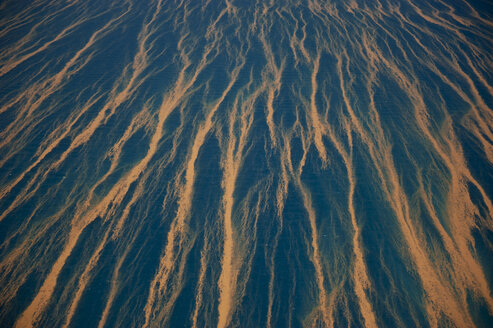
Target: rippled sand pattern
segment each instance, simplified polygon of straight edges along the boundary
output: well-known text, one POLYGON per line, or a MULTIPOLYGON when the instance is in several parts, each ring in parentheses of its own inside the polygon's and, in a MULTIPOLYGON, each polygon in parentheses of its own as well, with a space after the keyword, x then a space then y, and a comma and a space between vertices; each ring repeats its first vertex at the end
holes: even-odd
POLYGON ((490 1, 390 0, 265 1, 215 0, 29 1, 5 0, 0 5, 0 327, 492 327, 493 319, 493 6, 490 1))

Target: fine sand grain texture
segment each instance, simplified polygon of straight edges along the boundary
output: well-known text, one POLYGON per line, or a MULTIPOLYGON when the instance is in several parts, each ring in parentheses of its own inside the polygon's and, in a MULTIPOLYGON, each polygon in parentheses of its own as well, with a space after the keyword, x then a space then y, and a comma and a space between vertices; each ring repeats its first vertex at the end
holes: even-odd
POLYGON ((33 1, 5 0, 0 3, 0 327, 218 327, 493 327, 493 4, 488 1, 400 0, 341 0, 269 1, 211 0, 33 1))

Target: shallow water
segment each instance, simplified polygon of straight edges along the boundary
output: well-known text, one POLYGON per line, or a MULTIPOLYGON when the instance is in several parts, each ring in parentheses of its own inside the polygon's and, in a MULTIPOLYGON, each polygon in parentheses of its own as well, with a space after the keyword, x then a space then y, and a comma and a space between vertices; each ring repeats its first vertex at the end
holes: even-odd
POLYGON ((493 5, 486 1, 341 1, 218 1, 135 1, 32 1, 6 0, 0 3, 0 327, 484 327, 493 326, 493 5))

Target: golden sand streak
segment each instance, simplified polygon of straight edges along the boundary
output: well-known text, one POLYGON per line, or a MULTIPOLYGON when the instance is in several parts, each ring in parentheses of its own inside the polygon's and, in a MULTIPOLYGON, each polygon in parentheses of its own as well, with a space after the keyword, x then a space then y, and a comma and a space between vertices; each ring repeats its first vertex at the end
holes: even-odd
POLYGON ((101 253, 103 249, 106 244, 110 231, 108 230, 99 244, 91 257, 88 262, 82 274, 80 275, 76 291, 71 303, 70 307, 68 311, 65 323, 63 326, 63 328, 69 327, 71 323, 73 316, 84 291, 87 285, 90 281, 90 276, 93 270, 96 266, 99 260, 101 253))
MULTIPOLYGON (((206 119, 197 132, 190 151, 189 159, 186 165, 185 176, 185 185, 181 188, 179 198, 179 205, 175 220, 173 221, 167 237, 167 243, 165 248, 164 255, 161 259, 158 271, 150 287, 149 296, 145 308, 145 320, 144 327, 148 327, 152 319, 153 307, 156 300, 156 296, 166 288, 170 272, 175 265, 175 255, 174 250, 176 246, 180 247, 183 242, 179 237, 185 232, 185 221, 188 216, 190 210, 195 180, 195 163, 201 148, 204 143, 205 139, 212 127, 212 120, 216 112, 221 105, 236 81, 243 64, 234 68, 228 85, 216 103, 209 112, 206 119), (178 241, 178 246, 174 243, 178 241)), ((196 72, 196 73, 191 85, 201 69, 196 72)))
POLYGON ((60 272, 67 259, 71 253, 76 243, 79 236, 78 231, 71 231, 70 235, 64 249, 53 266, 48 276, 44 281, 36 296, 27 309, 21 314, 14 327, 21 328, 33 327, 36 322, 46 307, 52 295, 60 272))
MULTIPOLYGON (((355 259, 353 278, 355 286, 355 290, 359 303, 360 309, 364 319, 366 327, 377 327, 375 314, 365 292, 365 289, 369 289, 371 285, 370 281, 368 277, 366 265, 364 259, 363 251, 360 245, 360 231, 359 229, 354 206, 354 195, 356 182, 355 180, 352 159, 352 154, 348 154, 344 149, 341 143, 337 140, 332 131, 329 131, 329 135, 332 142, 342 157, 346 165, 349 183, 348 210, 351 218, 352 226, 354 230, 353 243, 353 247, 355 259)), ((349 123, 346 123, 346 132, 352 152, 352 132, 349 126, 349 123)))
MULTIPOLYGON (((148 35, 148 26, 154 20, 151 20, 148 24, 144 25, 143 31, 139 35, 139 51, 134 58, 132 65, 133 69, 131 77, 123 91, 115 92, 119 85, 117 83, 112 91, 112 96, 94 120, 79 134, 73 140, 69 147, 51 167, 47 171, 37 173, 43 174, 43 180, 50 171, 57 168, 68 156, 71 152, 83 144, 87 142, 94 133, 109 117, 113 115, 117 107, 121 105, 125 101, 132 95, 136 87, 142 83, 142 81, 136 82, 141 73, 147 66, 147 51, 145 47, 148 35), (108 110, 111 112, 107 115, 108 110)), ((17 206, 21 201, 25 200, 24 195, 21 193, 4 213, 0 217, 0 221, 17 206)), ((15 186, 21 179, 19 177, 14 183, 10 185, 5 189, 5 193, 15 186)), ((35 166, 34 165, 21 174, 23 176, 35 166)), ((54 149, 57 145, 57 143, 48 148, 54 149)), ((87 105, 83 111, 87 110, 91 107, 87 105)), ((59 137, 56 141, 58 143, 63 139, 59 137)), ((30 184, 34 183, 36 179, 31 179, 30 184)), ((32 194, 38 189, 36 188, 29 193, 32 194)), ((73 120, 71 124, 72 125, 78 120, 73 120)), ((153 18, 157 15, 156 11, 153 18)), ((28 190, 28 187, 23 190, 28 190)), ((66 130, 71 131, 70 128, 66 130)))
MULTIPOLYGON (((354 280, 356 292, 364 319, 367 327, 377 327, 374 313, 364 290, 370 287, 369 279, 366 270, 366 266, 364 262, 363 252, 359 243, 359 230, 356 219, 353 202, 353 198, 355 185, 354 176, 351 160, 341 144, 336 138, 331 130, 322 123, 319 116, 315 98, 317 90, 317 84, 316 80, 320 62, 320 55, 318 55, 314 61, 314 69, 312 73, 312 92, 310 102, 311 116, 311 120, 315 135, 314 141, 318 151, 324 162, 327 162, 327 156, 325 148, 322 141, 322 135, 328 134, 330 139, 340 154, 343 158, 347 168, 350 187, 349 193, 348 208, 352 223, 355 233, 353 239, 355 257, 354 280)), ((351 131, 348 126, 346 132, 351 141, 351 131)), ((316 231, 316 225, 311 221, 312 231, 316 231)), ((317 240, 316 235, 314 234, 313 240, 317 240)), ((349 107, 349 102, 345 103, 349 107)), ((352 113, 353 117, 356 116, 352 113)))
POLYGON ((47 42, 37 49, 19 58, 4 64, 2 66, 0 69, 0 76, 5 75, 13 69, 35 55, 47 49, 54 43, 62 39, 68 35, 75 29, 87 20, 83 19, 75 22, 71 25, 62 30, 55 38, 47 42))
POLYGON ((265 55, 267 59, 267 76, 263 76, 264 82, 267 86, 268 90, 267 105, 267 110, 266 121, 269 129, 272 147, 276 147, 275 129, 275 125, 273 120, 274 112, 273 104, 274 98, 276 94, 280 90, 281 86, 281 80, 285 64, 284 60, 279 67, 276 64, 275 58, 271 47, 267 40, 263 29, 262 28, 260 35, 260 39, 262 43, 265 55), (270 75, 273 75, 273 79, 272 83, 269 83, 270 75))
POLYGON ((235 149, 237 140, 234 134, 234 128, 236 120, 236 113, 237 109, 236 105, 230 116, 230 125, 228 143, 228 147, 226 153, 226 157, 223 163, 224 173, 222 184, 224 194, 222 199, 224 240, 221 273, 218 284, 220 290, 220 294, 218 310, 219 314, 218 324, 218 328, 223 328, 228 325, 231 317, 234 300, 235 287, 238 274, 234 264, 234 235, 232 219, 232 212, 234 201, 234 191, 239 169, 242 162, 242 155, 247 137, 251 126, 251 118, 249 121, 244 114, 240 117, 241 127, 237 148, 235 149))
POLYGON ((358 298, 360 307, 365 323, 365 327, 377 327, 375 315, 373 311, 372 306, 365 293, 365 289, 370 288, 370 282, 368 277, 362 249, 361 248, 359 239, 360 233, 357 223, 354 207, 354 194, 355 184, 352 169, 348 166, 350 184, 349 197, 349 210, 353 227, 355 232, 354 233, 353 241, 355 257, 354 279, 356 294, 358 298))
MULTIPOLYGON (((0 190, 0 197, 3 197, 9 193, 29 172, 36 167, 45 159, 47 155, 51 153, 69 133, 73 127, 78 121, 80 117, 86 113, 100 98, 100 96, 90 100, 88 104, 81 108, 78 114, 68 125, 63 133, 54 140, 50 142, 44 151, 40 155, 37 159, 12 182, 8 185, 0 190)), ((31 179, 28 185, 27 189, 35 182, 37 177, 44 172, 40 172, 31 179)), ((0 222, 10 211, 10 209, 5 210, 0 217, 0 222)), ((10 208, 15 208, 17 203, 25 199, 20 197, 19 200, 13 202, 10 208)))
POLYGON ((18 289, 25 281, 27 277, 32 271, 32 270, 21 272, 23 266, 19 264, 25 261, 33 261, 30 259, 22 258, 22 255, 27 253, 34 245, 45 237, 46 232, 56 224, 60 218, 60 217, 67 209, 67 207, 63 207, 60 211, 58 211, 44 227, 33 236, 27 239, 9 254, 1 264, 0 268, 0 272, 10 272, 14 274, 19 274, 20 278, 10 282, 6 288, 0 292, 0 304, 13 298, 17 293, 18 289))
POLYGON ((194 309, 192 320, 192 327, 197 328, 197 322, 202 305, 203 301, 203 292, 205 284, 207 266, 209 263, 209 241, 206 235, 204 238, 204 245, 201 252, 200 267, 198 285, 196 293, 194 309))
POLYGON ((333 327, 333 321, 334 301, 335 293, 331 293, 330 298, 325 287, 325 279, 323 271, 321 257, 318 244, 319 237, 316 222, 316 215, 312 205, 311 197, 308 190, 303 185, 300 178, 305 161, 306 160, 307 150, 306 146, 304 144, 304 153, 297 172, 294 171, 291 161, 289 138, 286 136, 284 137, 286 150, 281 155, 283 166, 287 168, 295 184, 301 193, 304 207, 307 212, 312 235, 311 245, 313 253, 310 259, 314 266, 316 275, 316 281, 318 289, 319 305, 318 311, 322 317, 324 327, 333 327))
POLYGON ((73 222, 70 234, 67 242, 61 254, 52 268, 35 298, 16 323, 16 327, 32 327, 46 307, 55 287, 59 274, 68 257, 71 253, 77 242, 80 235, 86 227, 100 215, 104 215, 110 206, 120 203, 127 192, 130 186, 140 175, 156 152, 158 143, 161 138, 164 123, 171 112, 175 109, 178 98, 167 99, 165 98, 158 113, 158 123, 150 143, 146 156, 124 177, 114 186, 102 201, 83 217, 76 216, 73 222))
POLYGON ((35 298, 16 323, 16 327, 32 327, 44 310, 53 292, 60 272, 68 257, 71 253, 77 242, 80 235, 87 226, 90 223, 100 215, 104 214, 112 203, 120 203, 130 186, 138 177, 156 151, 157 143, 161 137, 162 129, 165 119, 170 112, 166 110, 160 111, 158 125, 151 141, 146 157, 115 185, 105 198, 86 216, 81 220, 74 221, 72 227, 68 240, 61 254, 52 268, 35 298))
POLYGON ((429 310, 434 312, 429 313, 430 318, 439 318, 441 311, 454 321, 459 327, 473 327, 474 325, 462 306, 457 303, 450 289, 443 285, 440 277, 434 269, 426 253, 421 246, 421 242, 415 230, 410 221, 409 206, 405 195, 399 183, 392 160, 388 154, 385 159, 385 165, 388 172, 392 190, 385 190, 397 217, 402 232, 408 245, 408 249, 412 256, 424 288, 431 302, 429 310))
MULTIPOLYGON (((99 208, 91 212, 82 222, 74 219, 72 228, 69 239, 59 257, 32 303, 23 313, 16 324, 18 327, 23 326, 32 326, 43 311, 51 297, 60 271, 75 245, 80 235, 87 225, 95 219, 98 215, 103 213, 112 201, 116 201, 116 197, 121 200, 131 184, 145 168, 149 160, 155 152, 157 143, 160 138, 163 123, 165 119, 164 115, 165 111, 161 111, 159 117, 158 130, 151 142, 149 151, 144 160, 140 162, 138 166, 133 169, 127 177, 127 180, 120 181, 110 192, 103 202, 99 204, 99 208)), ((82 277, 78 292, 69 313, 69 321, 72 314, 85 287, 85 282, 90 271, 97 261, 98 257, 92 259, 82 277)), ((99 249, 94 255, 99 254, 99 249)), ((4 212, 2 218, 7 214, 4 212)))
POLYGON ((102 313, 100 321, 98 323, 98 328, 103 328, 105 325, 107 321, 110 309, 113 304, 114 299, 116 295, 118 284, 118 276, 125 257, 121 257, 123 258, 120 258, 114 271, 112 277, 110 291, 105 307, 102 313))
MULTIPOLYGON (((0 19, 0 28, 1 26, 0 36, 4 36, 14 29, 27 24, 28 22, 32 20, 34 15, 29 13, 37 10, 44 5, 40 1, 38 4, 34 3, 30 6, 26 6, 22 11, 13 17, 9 19, 7 17, 3 17, 3 19, 0 19)), ((0 52, 0 57, 6 57, 14 52, 13 49, 18 50, 19 48, 27 43, 27 41, 32 40, 34 32, 41 26, 54 17, 58 14, 73 7, 69 5, 53 12, 47 14, 46 17, 39 22, 35 24, 25 36, 17 42, 17 46, 13 47, 14 49, 10 48, 0 52)), ((0 4, 0 9, 4 9, 7 5, 6 0, 0 4)))
MULTIPOLYGON (((50 78, 45 80, 41 85, 36 85, 34 89, 23 92, 21 96, 27 95, 28 97, 30 93, 42 95, 34 103, 28 102, 28 105, 23 107, 22 111, 28 111, 27 118, 50 96, 59 89, 63 81, 67 80, 84 66, 87 62, 71 70, 75 65, 81 56, 100 38, 115 28, 115 24, 123 18, 131 9, 131 4, 126 12, 112 19, 100 29, 93 33, 88 41, 65 65, 62 70, 50 78)), ((82 108, 71 122, 65 127, 65 131, 47 146, 33 164, 32 164, 23 172, 19 175, 15 181, 11 183, 0 191, 0 197, 5 195, 23 179, 25 175, 38 165, 54 148, 58 146, 63 139, 68 136, 73 127, 86 112, 99 100, 101 96, 97 96, 92 99, 82 108)), ((26 124, 31 123, 31 119, 27 119, 22 115, 18 115, 16 120, 9 126, 16 126, 16 123, 22 119, 26 123, 20 124, 19 132, 25 128, 26 124)), ((12 142, 12 138, 6 138, 0 142, 0 146, 12 142)), ((16 136, 18 132, 10 132, 11 136, 16 136)), ((30 183, 34 183, 37 178, 33 178, 30 183)), ((1 221, 6 214, 2 213, 1 221)), ((8 157, 0 162, 3 163, 8 157)))
MULTIPOLYGON (((79 279, 79 281, 75 295, 72 300, 70 308, 68 312, 64 327, 70 326, 71 321, 82 295, 85 290, 90 278, 90 275, 98 262, 102 251, 106 245, 108 239, 111 233, 114 236, 119 234, 121 227, 128 216, 128 211, 135 201, 136 198, 141 196, 142 192, 142 186, 140 183, 132 198, 132 201, 127 204, 122 216, 117 221, 114 232, 109 229, 105 232, 104 236, 96 249, 90 259, 79 279)), ((107 303, 107 309, 109 309, 113 299, 115 291, 115 287, 113 282, 110 297, 107 303)), ((115 273, 117 274, 123 258, 122 258, 117 266, 115 273)), ((141 170, 143 173, 148 163, 144 162, 144 166, 141 170)), ((147 156, 142 160, 145 161, 147 156)), ((145 111, 139 112, 144 113, 145 111)))
POLYGON ((325 147, 322 140, 322 135, 324 129, 319 116, 316 103, 317 83, 317 75, 319 70, 320 60, 320 55, 318 55, 313 62, 314 67, 312 73, 311 78, 312 92, 310 98, 310 109, 311 121, 314 132, 314 141, 317 149, 321 157, 324 164, 327 163, 327 155, 325 147))
MULTIPOLYGON (((383 155, 376 155, 377 148, 386 145, 383 141, 378 144, 373 143, 364 131, 360 122, 354 113, 345 92, 343 90, 343 97, 351 118, 351 123, 355 126, 356 130, 368 147, 381 181, 387 182, 383 185, 388 200, 397 218, 410 253, 417 268, 418 273, 431 304, 428 309, 433 312, 428 313, 430 318, 437 318, 440 312, 444 313, 457 324, 464 327, 473 326, 471 319, 465 311, 464 307, 457 303, 450 288, 443 284, 442 280, 433 267, 426 252, 422 247, 422 243, 411 221, 411 216, 407 198, 400 184, 391 153, 389 149, 382 149, 383 155)), ((394 75, 400 78, 403 85, 405 80, 402 73, 389 64, 393 69, 394 75)), ((343 72, 339 63, 339 74, 341 81, 341 88, 344 90, 344 82, 343 72)), ((409 82, 406 89, 412 97, 416 94, 409 82)), ((417 113, 417 120, 423 119, 423 114, 417 113)), ((383 55, 381 60, 385 62, 383 55)))
MULTIPOLYGON (((121 19, 126 13, 120 16, 107 23, 104 27, 94 33, 84 47, 77 52, 64 67, 61 71, 51 77, 46 79, 41 83, 37 83, 23 92, 13 101, 3 106, 0 111, 3 112, 12 107, 19 104, 21 100, 25 100, 25 105, 21 104, 19 111, 16 114, 16 119, 0 134, 7 136, 0 143, 0 148, 10 143, 24 130, 34 123, 36 119, 34 115, 43 103, 64 86, 63 82, 69 81, 70 77, 85 67, 89 63, 92 58, 93 54, 91 53, 86 56, 80 64, 76 66, 79 62, 81 55, 90 48, 101 34, 112 32, 108 27, 114 28, 115 22, 121 19)), ((80 113, 76 116, 81 117, 83 113, 80 113)), ((5 159, 0 163, 4 163, 5 159)))
POLYGON ((270 328, 272 327, 272 311, 274 302, 275 294, 275 277, 276 279, 275 272, 275 257, 277 246, 278 245, 281 232, 282 232, 283 226, 282 214, 279 214, 280 218, 279 219, 279 226, 274 237, 272 248, 272 254, 270 260, 269 275, 270 273, 269 284, 268 300, 267 317, 267 327, 270 328))
MULTIPOLYGON (((120 85, 117 83, 111 93, 113 95, 96 117, 83 132, 76 136, 66 151, 61 155, 59 159, 54 165, 55 168, 61 164, 72 151, 88 141, 95 131, 114 114, 116 109, 133 95, 136 89, 143 81, 138 79, 141 75, 148 65, 148 51, 149 51, 147 42, 150 34, 153 31, 149 31, 149 26, 153 23, 160 11, 161 5, 161 1, 159 1, 153 16, 149 22, 143 25, 142 29, 138 37, 138 51, 133 60, 132 65, 132 73, 124 89, 120 91, 116 91, 120 85)), ((124 75, 126 75, 126 71, 125 69, 124 75)), ((120 81, 124 79, 121 77, 120 81)))
MULTIPOLYGON (((462 246, 459 248, 455 244, 461 244, 461 241, 454 242, 441 223, 433 206, 431 198, 431 193, 426 191, 420 178, 420 195, 425 203, 426 209, 430 215, 435 226, 439 232, 444 243, 447 251, 451 258, 454 271, 456 282, 455 287, 460 290, 461 293, 464 299, 467 295, 464 284, 480 293, 488 292, 489 288, 485 277, 481 267, 467 247, 462 246)), ((482 296, 490 303, 490 295, 488 294, 482 296)))
MULTIPOLYGON (((429 123, 425 113, 426 107, 423 100, 416 89, 407 80, 403 80, 404 84, 410 89, 412 98, 416 111, 417 122, 419 126, 432 145, 434 149, 444 162, 452 176, 451 185, 451 190, 448 201, 451 220, 457 245, 458 245, 463 258, 470 262, 474 260, 467 245, 470 241, 470 232, 471 228, 474 224, 472 221, 475 208, 472 202, 467 196, 468 192, 464 180, 469 181, 475 185, 481 193, 490 213, 493 213, 493 207, 490 200, 483 189, 479 184, 472 176, 467 166, 459 144, 456 140, 451 124, 451 120, 447 113, 447 123, 448 127, 446 131, 448 135, 443 136, 450 152, 450 155, 446 154, 438 139, 433 136, 429 128, 429 123)), ((493 313, 493 300, 481 269, 472 275, 477 280, 473 283, 482 287, 476 288, 487 302, 490 309, 493 313)), ((460 95, 473 106, 472 102, 465 95, 465 94, 449 81, 443 75, 439 75, 460 95)), ((470 268, 474 267, 478 270, 478 266, 470 263, 470 268)), ((457 282, 454 284, 460 287, 461 283, 457 282)), ((463 303, 466 308, 466 302, 464 298, 463 303)), ((449 248, 449 251, 453 254, 453 250, 449 248)), ((481 100, 477 99, 478 100, 481 106, 481 100)))
POLYGON ((129 246, 118 260, 117 264, 113 272, 111 282, 111 286, 108 298, 107 299, 105 307, 102 313, 101 318, 98 324, 98 328, 103 328, 107 321, 108 315, 114 300, 117 291, 119 274, 123 263, 126 258, 130 248, 129 246))
MULTIPOLYGON (((278 227, 272 243, 272 250, 269 262, 269 272, 270 276, 269 280, 268 299, 268 303, 266 324, 268 328, 272 328, 272 313, 274 304, 275 292, 275 256, 281 233, 283 229, 283 212, 288 190, 289 176, 287 167, 291 167, 289 149, 289 143, 284 140, 286 145, 287 151, 281 152, 281 171, 279 179, 280 179, 276 192, 276 208, 278 219, 278 227), (289 164, 285 163, 289 161, 289 164)), ((270 136, 275 139, 275 144, 279 143, 278 137, 274 129, 274 135, 270 136)), ((267 250, 265 253, 266 258, 268 257, 267 250)))
POLYGON ((325 286, 325 281, 319 249, 318 244, 318 231, 316 223, 316 215, 312 205, 311 197, 308 192, 302 184, 298 179, 297 184, 302 195, 304 206, 307 212, 312 234, 312 240, 311 244, 313 253, 311 259, 314 265, 316 273, 316 278, 319 294, 320 310, 325 327, 333 327, 333 310, 331 306, 329 309, 329 302, 327 292, 325 286))

